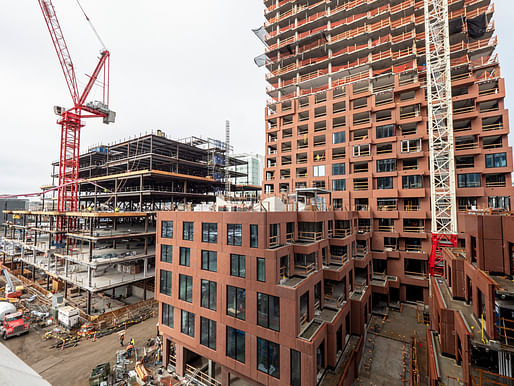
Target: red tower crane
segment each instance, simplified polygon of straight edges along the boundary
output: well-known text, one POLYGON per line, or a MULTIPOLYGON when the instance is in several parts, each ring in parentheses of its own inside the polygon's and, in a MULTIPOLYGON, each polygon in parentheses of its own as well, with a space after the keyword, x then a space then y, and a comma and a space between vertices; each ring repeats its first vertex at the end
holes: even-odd
MULTIPOLYGON (((73 103, 73 107, 66 109, 58 106, 54 107, 54 112, 61 117, 57 122, 61 127, 61 132, 59 166, 59 177, 57 211, 76 211, 78 204, 78 172, 79 166, 80 132, 83 126, 82 119, 101 117, 106 124, 113 122, 116 114, 108 109, 109 97, 109 78, 110 54, 108 50, 103 47, 99 60, 82 93, 78 89, 74 66, 51 0, 38 0, 65 78, 73 103), (102 101, 86 102, 91 89, 99 79, 99 75, 103 76, 102 88, 103 94, 102 101)), ((91 24, 85 12, 86 20, 91 24)))

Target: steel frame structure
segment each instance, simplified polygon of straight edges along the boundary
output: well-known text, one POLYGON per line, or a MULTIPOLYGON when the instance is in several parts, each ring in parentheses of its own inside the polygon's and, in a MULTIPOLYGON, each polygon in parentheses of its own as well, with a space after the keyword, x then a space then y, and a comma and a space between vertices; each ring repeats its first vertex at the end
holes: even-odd
POLYGON ((104 118, 108 115, 105 111, 101 111, 85 106, 86 99, 103 69, 103 104, 108 106, 109 100, 109 66, 110 52, 104 49, 101 53, 98 63, 86 86, 80 95, 76 79, 74 66, 69 52, 53 5, 51 0, 38 0, 67 84, 73 103, 73 107, 60 113, 63 118, 57 122, 61 125, 61 132, 59 166, 59 182, 57 207, 58 211, 76 211, 78 203, 78 177, 80 142, 80 131, 83 126, 82 118, 100 117, 104 118))
POLYGON ((432 248, 429 263, 429 271, 431 275, 439 275, 443 273, 441 246, 446 245, 456 246, 457 238, 457 217, 454 150, 450 55, 448 16, 448 0, 425 0, 424 4, 425 22, 425 36, 427 79, 428 116, 430 168, 431 204, 432 220, 431 224, 432 238, 432 248))

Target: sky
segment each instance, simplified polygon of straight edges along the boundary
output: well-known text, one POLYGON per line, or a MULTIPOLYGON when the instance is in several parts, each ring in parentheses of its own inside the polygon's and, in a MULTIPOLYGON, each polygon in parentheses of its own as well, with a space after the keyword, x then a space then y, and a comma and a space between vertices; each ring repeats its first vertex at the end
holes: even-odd
MULTIPOLYGON (((163 130, 169 138, 179 138, 191 135, 224 139, 225 119, 231 121, 231 143, 237 152, 264 152, 265 70, 256 66, 252 59, 264 51, 264 46, 251 31, 264 23, 264 8, 261 0, 201 0, 189 1, 81 0, 82 5, 111 53, 111 82, 110 108, 117 113, 116 124, 104 125, 99 118, 87 120, 81 134, 81 152, 96 144, 107 144, 157 129, 163 130)), ((58 159, 60 128, 56 123, 57 117, 53 112, 53 105, 71 107, 71 99, 37 0, 2 1, 0 17, 0 102, 0 193, 25 193, 38 191, 40 186, 50 182, 51 162, 58 159)), ((80 89, 84 86, 97 61, 101 46, 75 2, 71 0, 52 0, 75 67, 80 89)), ((514 36, 514 0, 496 0, 496 27, 499 38, 498 52, 507 89, 506 108, 514 108, 510 90, 514 90, 514 51, 508 41, 514 36)))

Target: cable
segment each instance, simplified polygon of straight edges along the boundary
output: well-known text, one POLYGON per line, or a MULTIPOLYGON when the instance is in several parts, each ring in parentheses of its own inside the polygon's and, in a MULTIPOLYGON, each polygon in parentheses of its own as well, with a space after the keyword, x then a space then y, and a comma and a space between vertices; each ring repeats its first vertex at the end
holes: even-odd
POLYGON ((84 10, 79 1, 80 0, 76 0, 77 3, 85 17, 96 36, 102 46, 103 50, 103 51, 107 51, 106 47, 104 43, 98 33, 87 15, 84 10))

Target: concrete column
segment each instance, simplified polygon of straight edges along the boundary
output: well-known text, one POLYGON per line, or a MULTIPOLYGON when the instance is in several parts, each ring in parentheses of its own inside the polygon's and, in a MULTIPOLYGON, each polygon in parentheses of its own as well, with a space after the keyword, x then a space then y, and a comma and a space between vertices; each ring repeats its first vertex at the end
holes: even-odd
POLYGON ((147 282, 145 279, 143 282, 143 300, 147 300, 147 282))
POLYGON ((184 347, 182 344, 176 343, 175 345, 176 365, 176 373, 183 378, 184 374, 185 365, 184 360, 184 347))
POLYGON ((65 259, 65 268, 64 266, 65 270, 64 271, 65 277, 68 277, 68 261, 69 260, 65 259))
POLYGON ((36 267, 34 266, 32 266, 32 281, 35 281, 35 273, 36 267))
POLYGON ((90 315, 91 313, 91 292, 89 291, 87 291, 87 314, 90 315))
POLYGON ((215 378, 215 364, 210 358, 208 361, 208 374, 211 378, 215 378))
POLYGON ((169 364, 170 343, 170 340, 163 336, 163 340, 162 357, 163 355, 162 362, 164 367, 165 367, 166 369, 169 364))
POLYGON ((221 384, 225 386, 230 386, 230 373, 226 367, 222 366, 221 373, 221 384))
POLYGON ((89 265, 88 267, 88 287, 91 288, 92 286, 92 269, 89 265))
POLYGON ((146 257, 144 260, 144 277, 146 277, 147 273, 147 268, 148 260, 146 257))
POLYGON ((64 299, 67 299, 68 286, 68 282, 66 281, 64 281, 64 299))

